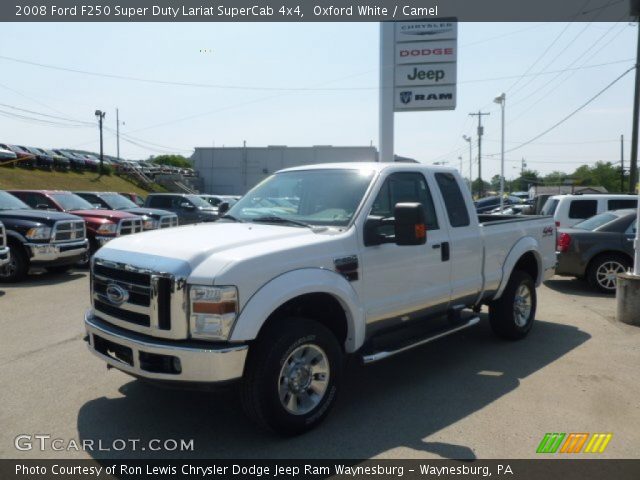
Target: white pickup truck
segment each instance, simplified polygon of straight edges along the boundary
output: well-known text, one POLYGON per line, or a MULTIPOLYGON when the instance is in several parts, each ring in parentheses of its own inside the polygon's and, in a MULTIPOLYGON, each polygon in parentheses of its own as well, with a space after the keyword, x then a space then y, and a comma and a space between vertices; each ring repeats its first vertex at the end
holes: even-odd
POLYGON ((536 310, 536 287, 553 273, 555 264, 555 227, 552 217, 519 217, 476 215, 470 193, 456 170, 415 164, 369 163, 346 163, 298 167, 277 172, 251 190, 215 223, 187 226, 114 239, 96 253, 91 268, 91 309, 84 316, 90 350, 109 365, 139 378, 182 386, 193 384, 223 384, 239 380, 241 400, 248 415, 260 424, 282 434, 298 434, 315 426, 326 416, 340 388, 343 362, 346 355, 357 355, 368 364, 477 324, 481 305, 489 305, 489 322, 497 335, 510 339, 521 339, 531 330, 536 310))

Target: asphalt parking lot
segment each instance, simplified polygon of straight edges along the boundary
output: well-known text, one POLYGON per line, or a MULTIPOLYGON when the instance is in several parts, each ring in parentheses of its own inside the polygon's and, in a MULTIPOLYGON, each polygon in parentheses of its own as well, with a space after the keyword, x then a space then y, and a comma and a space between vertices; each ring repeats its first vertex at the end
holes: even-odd
POLYGON ((152 387, 114 370, 107 371, 103 362, 89 354, 83 341, 82 315, 88 304, 89 283, 86 272, 78 271, 65 275, 34 274, 26 283, 0 286, 0 458, 148 458, 152 457, 217 458, 532 458, 545 432, 612 432, 614 437, 600 458, 640 458, 640 330, 614 321, 615 299, 593 293, 582 281, 555 278, 539 290, 538 322, 526 340, 509 344, 492 336, 486 318, 476 327, 373 366, 363 367, 354 362, 349 365, 344 388, 333 413, 318 429, 298 438, 283 439, 258 430, 245 419, 233 391, 215 392, 174 391, 152 387), (194 452, 106 451, 87 452, 39 450, 17 451, 13 441, 20 434, 45 434, 68 441, 91 439, 109 446, 117 439, 194 439, 194 452))

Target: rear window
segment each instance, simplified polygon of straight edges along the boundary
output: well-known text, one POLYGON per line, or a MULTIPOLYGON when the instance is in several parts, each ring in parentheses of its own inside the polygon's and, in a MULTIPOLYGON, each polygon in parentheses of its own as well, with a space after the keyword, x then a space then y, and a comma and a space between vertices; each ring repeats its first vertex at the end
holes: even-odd
POLYGON ((608 201, 608 210, 613 210, 633 208, 637 208, 637 199, 613 199, 608 201))
POLYGON ((541 212, 542 215, 554 216, 556 210, 559 203, 559 199, 548 199, 543 208, 541 212))
POLYGON ((586 219, 591 217, 597 213, 597 200, 572 200, 570 204, 569 213, 569 218, 574 219, 586 219))
POLYGON ((470 222, 467 206, 458 184, 453 174, 447 173, 436 173, 435 177, 442 195, 444 199, 448 217, 452 227, 459 227, 468 226, 470 222))
POLYGON ((590 231, 592 231, 610 222, 619 218, 619 217, 614 214, 607 212, 605 212, 578 223, 573 228, 590 231))

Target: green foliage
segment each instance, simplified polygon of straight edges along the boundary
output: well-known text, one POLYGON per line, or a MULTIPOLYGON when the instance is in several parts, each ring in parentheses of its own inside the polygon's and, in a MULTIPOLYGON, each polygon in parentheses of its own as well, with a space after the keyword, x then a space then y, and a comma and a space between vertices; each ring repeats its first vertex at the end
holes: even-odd
POLYGON ((158 156, 152 157, 148 160, 156 164, 163 165, 172 166, 180 168, 192 168, 191 162, 185 157, 181 155, 160 155, 158 156))
POLYGON ((531 185, 537 185, 542 183, 542 179, 539 172, 535 170, 530 170, 526 169, 522 171, 522 175, 512 182, 514 191, 527 191, 531 185))
POLYGON ((585 165, 578 168, 571 176, 575 180, 577 185, 604 186, 610 192, 616 192, 620 191, 621 169, 610 162, 605 162, 599 161, 592 167, 585 165))

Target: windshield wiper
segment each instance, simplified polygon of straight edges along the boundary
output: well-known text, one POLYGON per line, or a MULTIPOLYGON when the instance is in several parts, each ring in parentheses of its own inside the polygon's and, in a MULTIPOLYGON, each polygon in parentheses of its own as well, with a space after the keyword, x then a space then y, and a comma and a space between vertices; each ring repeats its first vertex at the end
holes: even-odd
POLYGON ((301 226, 302 227, 313 228, 313 226, 307 223, 274 215, 269 216, 265 216, 252 219, 253 222, 276 223, 285 223, 293 225, 301 226))
POLYGON ((233 216, 233 215, 226 214, 222 216, 221 215, 220 219, 227 219, 236 222, 243 223, 244 221, 233 216))

